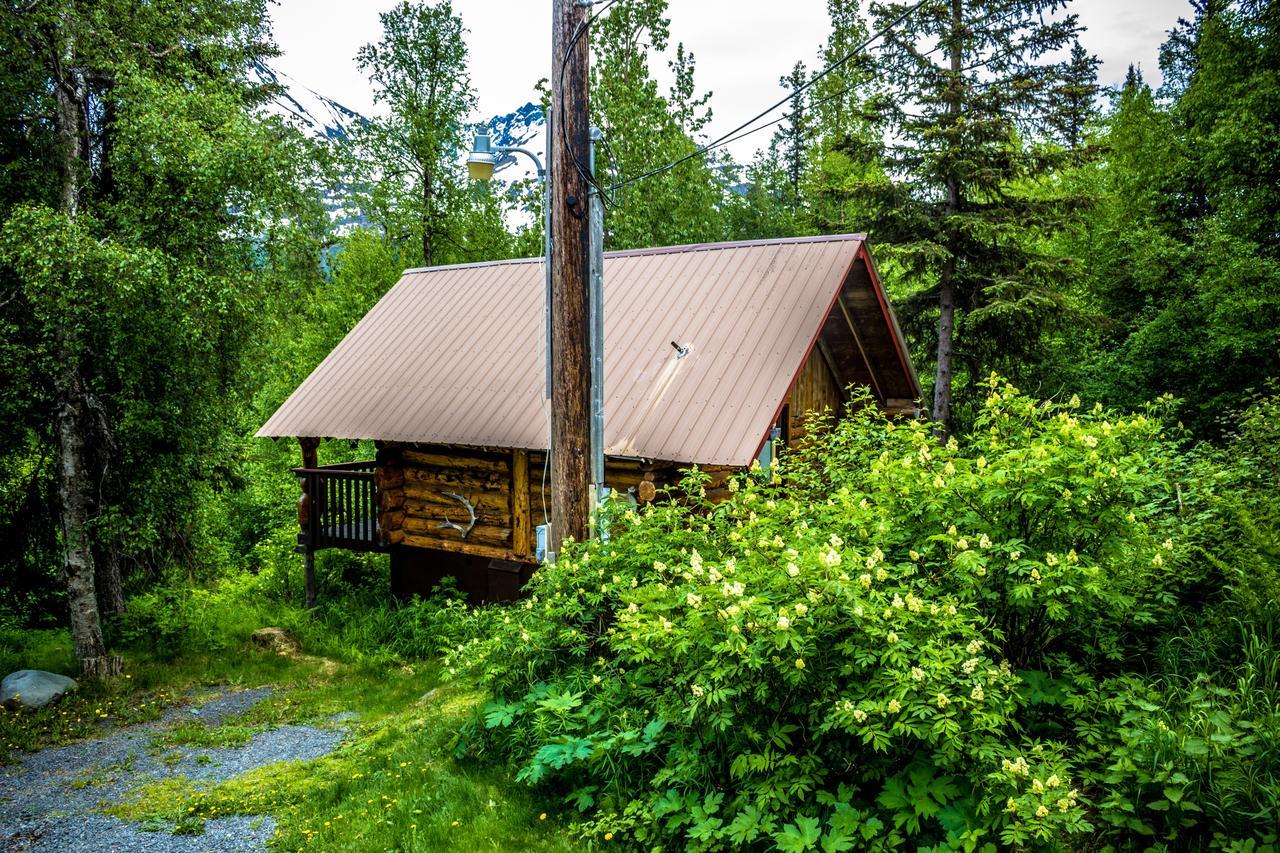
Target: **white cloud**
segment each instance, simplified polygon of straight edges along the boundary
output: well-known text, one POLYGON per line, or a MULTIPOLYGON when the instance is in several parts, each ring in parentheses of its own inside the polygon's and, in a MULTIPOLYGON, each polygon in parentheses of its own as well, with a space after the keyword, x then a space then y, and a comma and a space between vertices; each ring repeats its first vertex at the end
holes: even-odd
MULTIPOLYGON (((670 0, 671 44, 681 41, 696 55, 698 87, 713 91, 711 135, 727 131, 783 96, 777 80, 799 59, 812 69, 828 28, 825 0, 670 0)), ((360 46, 380 37, 378 12, 393 6, 391 0, 357 3, 334 0, 280 0, 272 10, 275 37, 284 55, 273 64, 299 82, 360 112, 375 113, 372 94, 353 57, 360 46)), ((550 75, 550 0, 455 0, 454 6, 469 31, 471 74, 482 116, 506 113, 534 98, 534 82, 550 75)), ((1159 82, 1157 53, 1168 29, 1190 9, 1186 0, 1075 0, 1071 7, 1088 29, 1081 38, 1086 48, 1100 57, 1103 84, 1119 83, 1129 63, 1141 65, 1149 82, 1159 82)), ((731 150, 737 158, 748 158, 767 132, 737 142, 731 150)), ((655 57, 651 64, 660 79, 667 79, 666 58, 655 57)))

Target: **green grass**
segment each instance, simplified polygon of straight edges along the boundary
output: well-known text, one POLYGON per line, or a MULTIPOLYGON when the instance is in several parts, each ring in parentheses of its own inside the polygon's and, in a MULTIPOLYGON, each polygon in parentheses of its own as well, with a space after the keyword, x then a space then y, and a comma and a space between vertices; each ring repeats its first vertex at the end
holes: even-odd
MULTIPOLYGON (((261 730, 288 722, 333 726, 332 715, 355 711, 350 736, 335 753, 309 762, 272 764, 221 784, 196 783, 180 778, 147 784, 107 811, 159 831, 199 834, 206 820, 230 814, 273 816, 278 824, 272 846, 282 850, 505 850, 552 851, 583 849, 567 832, 554 804, 539 802, 499 770, 462 764, 452 758, 453 731, 485 697, 461 685, 441 685, 437 666, 369 663, 340 666, 317 658, 288 659, 247 649, 242 653, 165 662, 137 655, 126 658, 127 679, 90 687, 40 715, 0 716, 0 734, 6 743, 25 750, 101 733, 103 723, 154 719, 165 704, 189 700, 189 693, 272 685, 276 692, 254 707, 211 728, 186 720, 156 735, 151 746, 163 755, 179 745, 213 748, 240 745, 261 730), (72 725, 100 707, 109 714, 72 725)), ((38 637, 48 661, 60 654, 55 637, 38 637)), ((95 784, 94 775, 86 772, 82 785, 95 784)))

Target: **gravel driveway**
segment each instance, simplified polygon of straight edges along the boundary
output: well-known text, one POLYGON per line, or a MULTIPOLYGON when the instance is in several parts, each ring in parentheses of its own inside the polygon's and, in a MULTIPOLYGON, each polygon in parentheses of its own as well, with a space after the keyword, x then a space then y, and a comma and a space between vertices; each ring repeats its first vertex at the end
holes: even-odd
POLYGON ((206 851, 253 851, 263 849, 276 824, 271 817, 231 816, 208 820, 202 836, 174 835, 165 831, 149 831, 140 825, 95 812, 105 803, 118 802, 131 791, 149 782, 177 777, 215 782, 227 780, 267 764, 315 759, 336 749, 344 732, 302 725, 287 725, 259 733, 243 746, 224 748, 180 746, 167 750, 163 763, 150 748, 153 736, 176 722, 198 720, 212 727, 270 696, 270 688, 222 693, 198 705, 169 708, 158 722, 114 730, 101 738, 27 754, 19 764, 0 768, 0 851, 39 851, 43 853, 98 853, 105 851, 143 851, 159 853, 194 853, 206 851))

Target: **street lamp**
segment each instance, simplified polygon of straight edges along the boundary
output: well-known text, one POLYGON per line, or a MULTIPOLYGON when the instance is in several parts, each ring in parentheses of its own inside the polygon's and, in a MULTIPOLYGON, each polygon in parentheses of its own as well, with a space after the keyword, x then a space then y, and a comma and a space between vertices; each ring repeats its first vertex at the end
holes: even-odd
POLYGON ((545 171, 542 161, 532 152, 516 146, 493 146, 488 132, 477 132, 474 137, 472 149, 467 159, 468 174, 471 179, 489 182, 493 177, 496 166, 503 155, 515 153, 523 154, 531 158, 536 165, 538 182, 545 185, 545 171))

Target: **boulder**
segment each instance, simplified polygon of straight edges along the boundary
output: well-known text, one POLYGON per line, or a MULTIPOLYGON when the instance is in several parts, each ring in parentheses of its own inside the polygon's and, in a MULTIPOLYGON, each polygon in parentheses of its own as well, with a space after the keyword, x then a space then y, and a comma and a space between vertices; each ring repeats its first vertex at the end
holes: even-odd
POLYGON ((252 635, 253 642, 265 650, 270 651, 282 656, 295 657, 301 653, 301 644, 287 630, 277 627, 265 627, 255 631, 252 635))
POLYGON ((77 682, 69 677, 48 672, 35 670, 20 670, 7 675, 0 683, 0 704, 9 709, 38 709, 46 706, 77 687, 77 682))

